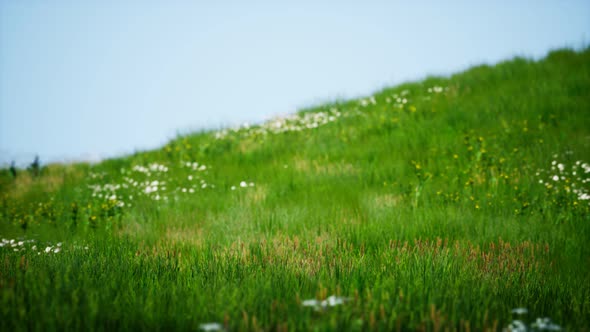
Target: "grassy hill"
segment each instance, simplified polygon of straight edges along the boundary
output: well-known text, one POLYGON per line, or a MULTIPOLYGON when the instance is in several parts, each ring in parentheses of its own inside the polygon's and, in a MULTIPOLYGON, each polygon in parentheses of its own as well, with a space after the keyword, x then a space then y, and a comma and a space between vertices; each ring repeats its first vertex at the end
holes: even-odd
POLYGON ((447 78, 435 77, 386 89, 362 99, 334 102, 261 124, 219 131, 207 131, 179 137, 160 149, 96 164, 46 165, 38 172, 17 169, 16 178, 7 168, 0 173, 0 330, 203 330, 216 327, 201 324, 217 321, 224 330, 461 330, 498 330, 521 322, 535 328, 550 327, 543 317, 568 330, 590 329, 590 66, 590 49, 578 52, 559 49, 538 62, 520 58, 490 66, 479 66, 447 78), (527 315, 512 311, 516 308, 528 308, 527 315))

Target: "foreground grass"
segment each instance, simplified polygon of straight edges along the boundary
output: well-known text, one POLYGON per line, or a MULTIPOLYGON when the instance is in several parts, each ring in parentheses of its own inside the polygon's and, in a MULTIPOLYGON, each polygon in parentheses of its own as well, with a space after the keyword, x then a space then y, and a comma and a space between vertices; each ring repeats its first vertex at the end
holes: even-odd
POLYGON ((448 78, 433 78, 388 89, 364 99, 331 103, 262 125, 182 136, 160 149, 92 165, 48 165, 37 178, 22 171, 14 179, 6 169, 0 177, 0 234, 7 240, 0 249, 0 330, 130 330, 199 330, 205 322, 218 322, 227 330, 387 330, 406 329, 499 330, 518 317, 528 323, 545 316, 566 329, 588 330, 590 313, 590 209, 588 195, 590 188, 590 52, 556 51, 540 62, 517 59, 491 67, 481 66, 448 78), (324 300, 333 295, 343 299, 344 304, 317 308, 303 305, 310 299, 324 300), (529 314, 517 317, 511 309, 526 306, 529 314))

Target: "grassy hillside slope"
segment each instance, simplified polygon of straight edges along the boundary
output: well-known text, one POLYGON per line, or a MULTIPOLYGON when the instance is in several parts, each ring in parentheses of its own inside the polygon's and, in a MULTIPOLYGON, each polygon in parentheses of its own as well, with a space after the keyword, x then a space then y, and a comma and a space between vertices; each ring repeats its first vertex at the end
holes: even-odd
POLYGON ((217 322, 227 330, 389 330, 404 329, 499 330, 517 319, 540 328, 538 317, 550 317, 554 323, 571 330, 588 330, 590 323, 590 145, 590 49, 579 52, 556 50, 539 62, 519 58, 492 66, 479 66, 445 79, 437 77, 386 89, 364 99, 334 102, 258 125, 182 136, 159 149, 96 164, 46 165, 37 176, 29 171, 0 170, 0 330, 197 330, 208 322, 217 322), (528 315, 511 312, 518 306, 528 308, 528 315))

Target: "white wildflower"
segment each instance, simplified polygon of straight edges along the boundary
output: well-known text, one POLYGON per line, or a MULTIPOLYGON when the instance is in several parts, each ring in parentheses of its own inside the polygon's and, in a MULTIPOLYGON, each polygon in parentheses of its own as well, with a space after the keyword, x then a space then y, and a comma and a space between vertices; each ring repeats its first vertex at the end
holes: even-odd
POLYGON ((560 331, 561 327, 560 326, 553 323, 550 318, 544 317, 546 318, 537 318, 537 320, 531 326, 537 329, 547 331, 560 331))
POLYGON ((340 297, 338 297, 333 295, 322 301, 315 300, 317 299, 304 300, 302 303, 303 306, 306 306, 315 307, 316 310, 325 309, 328 307, 332 307, 344 304, 345 302, 349 300, 348 298, 340 297))
POLYGON ((512 310, 513 315, 514 314, 521 315, 526 314, 528 313, 528 309, 523 307, 518 307, 520 308, 516 308, 512 310))
POLYGON ((199 326, 200 330, 207 332, 220 331, 224 331, 224 330, 223 326, 219 323, 214 322, 212 323, 208 323, 200 324, 199 326))
POLYGON ((527 330, 527 328, 523 321, 518 320, 514 320, 509 326, 509 331, 516 332, 526 332, 527 330))
POLYGON ((308 300, 304 300, 302 303, 303 306, 308 306, 315 307, 320 305, 320 301, 319 301, 315 299, 310 299, 308 300))

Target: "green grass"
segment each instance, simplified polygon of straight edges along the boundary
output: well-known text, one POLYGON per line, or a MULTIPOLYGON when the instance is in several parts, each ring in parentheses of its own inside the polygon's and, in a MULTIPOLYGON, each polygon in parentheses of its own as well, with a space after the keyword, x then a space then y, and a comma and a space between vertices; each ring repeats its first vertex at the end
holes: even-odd
POLYGON ((203 323, 218 322, 228 330, 499 330, 518 317, 510 311, 525 306, 530 313, 519 318, 529 324, 539 317, 548 317, 567 330, 589 330, 590 323, 590 162, 590 49, 580 51, 558 50, 537 62, 520 58, 490 66, 479 66, 448 78, 436 77, 388 88, 360 100, 339 101, 301 111, 290 118, 233 130, 200 132, 176 138, 161 149, 105 161, 98 164, 46 165, 38 177, 20 169, 15 179, 8 170, 0 170, 0 236, 9 241, 0 247, 0 330, 198 330, 203 323), (344 304, 319 310, 302 305, 306 299, 324 300, 333 295, 347 298, 344 304))

